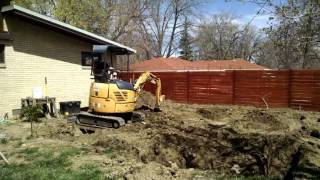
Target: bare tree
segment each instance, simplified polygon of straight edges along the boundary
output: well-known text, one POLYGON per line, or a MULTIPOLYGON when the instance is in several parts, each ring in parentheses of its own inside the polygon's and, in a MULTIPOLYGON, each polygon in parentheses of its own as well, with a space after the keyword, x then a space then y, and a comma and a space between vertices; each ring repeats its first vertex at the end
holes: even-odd
POLYGON ((315 0, 306 1, 300 0, 289 0, 281 4, 270 4, 273 9, 273 15, 270 27, 265 29, 266 37, 259 50, 259 55, 256 61, 264 65, 267 65, 272 68, 286 68, 284 69, 293 68, 320 68, 320 39, 319 35, 320 25, 320 6, 319 1, 315 0))
POLYGON ((151 1, 147 10, 145 14, 144 13, 144 18, 140 20, 142 33, 148 34, 150 34, 145 37, 150 37, 150 39, 149 39, 153 44, 155 56, 162 56, 163 54, 164 45, 166 40, 166 34, 168 31, 170 22, 172 17, 171 8, 167 1, 161 0, 159 1, 151 1))
POLYGON ((177 34, 177 29, 183 26, 184 20, 186 16, 191 16, 193 13, 193 8, 198 7, 198 5, 202 2, 200 1, 195 1, 197 0, 192 1, 188 0, 172 0, 171 3, 173 14, 173 23, 171 31, 170 39, 168 45, 168 50, 166 56, 166 57, 170 57, 175 49, 173 49, 173 41, 175 40, 176 32, 177 34))
POLYGON ((164 56, 168 57, 172 55, 176 51, 178 42, 177 34, 178 34, 183 25, 185 15, 186 16, 191 16, 194 8, 202 1, 181 0, 160 0, 158 1, 149 1, 149 7, 145 14, 145 18, 140 20, 142 33, 147 34, 151 41, 153 45, 154 51, 151 56, 164 56))
POLYGON ((209 19, 206 19, 201 22, 197 31, 196 43, 200 59, 218 59, 216 60, 229 59, 240 58, 248 60, 253 60, 253 57, 256 52, 256 48, 259 42, 259 37, 257 32, 251 27, 243 27, 235 22, 235 18, 231 15, 226 13, 222 13, 213 16, 209 19))

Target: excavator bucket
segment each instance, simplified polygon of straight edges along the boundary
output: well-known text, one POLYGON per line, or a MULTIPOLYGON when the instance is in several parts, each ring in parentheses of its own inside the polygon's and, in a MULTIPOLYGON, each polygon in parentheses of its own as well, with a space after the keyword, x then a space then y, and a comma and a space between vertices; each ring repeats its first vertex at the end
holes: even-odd
POLYGON ((165 95, 161 95, 160 98, 160 102, 163 102, 165 99, 165 95))

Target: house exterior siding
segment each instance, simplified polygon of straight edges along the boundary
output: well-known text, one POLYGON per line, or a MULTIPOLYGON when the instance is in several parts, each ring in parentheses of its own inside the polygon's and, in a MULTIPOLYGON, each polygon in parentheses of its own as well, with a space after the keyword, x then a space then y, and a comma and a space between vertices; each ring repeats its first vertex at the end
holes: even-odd
POLYGON ((14 16, 4 16, 3 29, 8 31, 12 35, 13 41, 5 46, 5 66, 0 67, 0 92, 1 96, 0 103, 0 119, 6 113, 12 116, 12 110, 21 108, 21 99, 32 95, 33 88, 39 86, 44 90, 45 78, 47 76, 48 84, 48 96, 52 97, 56 97, 57 103, 61 101, 80 100, 82 106, 87 106, 88 102, 89 87, 92 80, 90 78, 90 68, 81 66, 81 51, 92 51, 92 43, 80 39, 63 33, 52 30, 48 28, 25 20, 13 15, 14 16))

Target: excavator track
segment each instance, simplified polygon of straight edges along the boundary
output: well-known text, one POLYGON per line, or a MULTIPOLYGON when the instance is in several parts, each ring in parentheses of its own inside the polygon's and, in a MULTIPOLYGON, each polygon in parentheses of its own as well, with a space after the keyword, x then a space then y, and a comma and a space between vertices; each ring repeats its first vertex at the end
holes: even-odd
POLYGON ((145 114, 142 112, 137 111, 133 111, 132 114, 132 119, 131 117, 132 122, 141 122, 145 120, 145 114))
POLYGON ((109 116, 97 115, 86 112, 81 112, 77 115, 77 119, 76 124, 81 128, 91 130, 91 131, 98 128, 98 129, 107 128, 120 128, 120 127, 125 125, 125 121, 123 118, 114 116, 109 116))

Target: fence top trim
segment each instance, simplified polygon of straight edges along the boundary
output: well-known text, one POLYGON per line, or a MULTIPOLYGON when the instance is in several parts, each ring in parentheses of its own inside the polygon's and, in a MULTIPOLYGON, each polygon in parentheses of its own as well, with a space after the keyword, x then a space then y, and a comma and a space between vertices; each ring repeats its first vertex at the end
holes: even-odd
MULTIPOLYGON (((285 70, 268 69, 261 70, 251 69, 226 69, 222 70, 173 70, 175 71, 171 70, 158 70, 154 71, 152 70, 149 72, 174 72, 172 73, 179 72, 218 72, 235 71, 287 71, 285 70)), ((136 73, 147 72, 145 71, 129 71, 123 70, 119 72, 124 73, 136 73)))

